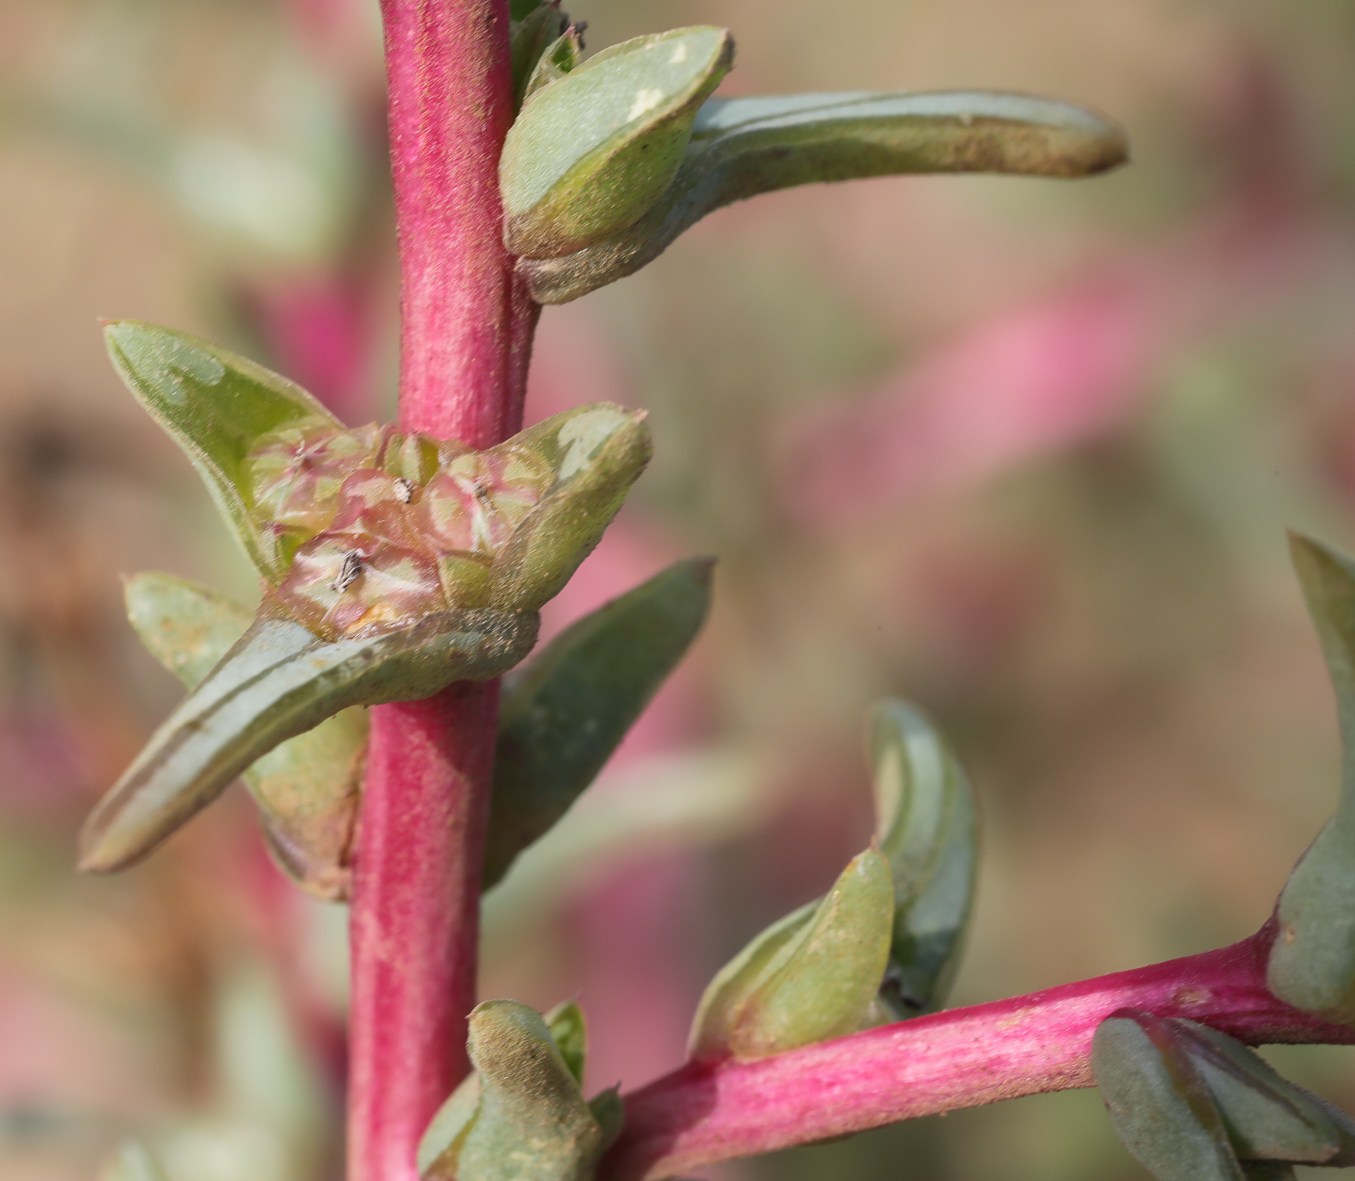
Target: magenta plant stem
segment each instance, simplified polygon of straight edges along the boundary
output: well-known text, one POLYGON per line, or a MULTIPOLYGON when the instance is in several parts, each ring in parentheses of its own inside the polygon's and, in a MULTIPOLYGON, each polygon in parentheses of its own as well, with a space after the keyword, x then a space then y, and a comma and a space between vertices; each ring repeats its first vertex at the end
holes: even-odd
POLYGON ((1274 932, 1270 924, 1255 936, 1227 948, 992 1003, 937 1013, 754 1061, 726 1061, 714 1066, 691 1064, 625 1097, 626 1123, 620 1139, 604 1161, 599 1181, 658 1181, 723 1160, 760 1153, 900 1121, 1032 1094, 1093 1085, 1089 1061, 1092 1037, 1102 1019, 1127 1006, 1204 1022, 1249 1043, 1355 1043, 1355 1028, 1328 1023, 1281 1003, 1265 987, 1265 963, 1274 932))
MULTIPOLYGON (((466 1073, 466 1018, 475 1001, 480 880, 496 730, 498 683, 459 683, 430 700, 373 708, 368 764, 358 829, 352 908, 348 1168, 350 1181, 416 1181, 416 1146, 432 1115, 466 1073)), ((507 0, 384 0, 391 153, 402 273, 401 424, 485 448, 520 430, 526 367, 538 308, 513 277, 512 259, 503 248, 496 163, 512 115, 507 0)))

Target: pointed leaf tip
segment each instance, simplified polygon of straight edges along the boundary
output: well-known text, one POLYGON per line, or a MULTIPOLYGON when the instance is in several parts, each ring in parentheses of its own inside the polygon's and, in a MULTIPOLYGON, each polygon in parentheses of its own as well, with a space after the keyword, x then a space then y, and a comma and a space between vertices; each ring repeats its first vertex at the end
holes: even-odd
POLYGON ((893 914, 892 876, 887 859, 873 846, 852 860, 823 900, 793 913, 762 933, 711 981, 698 1009, 692 1033, 692 1056, 699 1059, 715 1059, 730 1054, 742 1058, 757 1058, 860 1030, 864 1025, 887 965, 893 914))
POLYGON ((118 782, 98 803, 81 829, 81 870, 109 873, 135 864, 223 790, 255 760, 348 706, 427 697, 457 679, 486 679, 500 675, 523 658, 536 638, 536 614, 470 610, 425 617, 409 627, 375 636, 325 641, 298 623, 263 611, 236 645, 161 726, 118 782))
POLYGON ((889 967, 879 996, 883 1007, 897 1020, 939 1009, 957 969, 971 912, 977 871, 978 824, 974 795, 962 767, 931 722, 907 702, 886 698, 872 709, 869 726, 869 750, 873 770, 879 847, 889 860, 893 876, 895 908, 889 967))
POLYGON ((508 134, 500 161, 500 180, 505 210, 505 243, 514 254, 543 258, 570 254, 635 222, 663 195, 680 167, 699 104, 712 92, 732 63, 733 43, 727 29, 692 27, 639 38, 608 48, 530 95, 508 134))
POLYGON ((709 99, 699 111, 682 165, 660 199, 634 223, 565 257, 522 257, 517 265, 540 303, 564 303, 634 272, 657 257, 675 239, 712 210, 756 195, 802 184, 915 173, 990 172, 1067 178, 1099 174, 1127 161, 1124 131, 1095 113, 1066 103, 1017 94, 948 91, 929 93, 856 92, 709 99))
POLYGON ((501 1000, 480 1003, 470 1014, 468 1048, 475 1071, 435 1117, 419 1149, 420 1173, 428 1181, 587 1181, 604 1143, 603 1129, 582 1096, 577 1082, 539 1013, 517 1002, 501 1000))
POLYGON ((1189 1057, 1177 1043, 1171 1029, 1153 1014, 1120 1009, 1099 1025, 1093 1039, 1091 1059, 1093 1074, 1116 1134, 1132 1155, 1160 1181, 1243 1181, 1243 1172, 1230 1145, 1219 1109, 1189 1057))
MULTIPOLYGON (((286 741, 258 760, 243 775, 258 810, 266 841, 280 865, 307 892, 326 901, 345 901, 351 876, 349 854, 357 807, 367 731, 367 715, 362 709, 348 709, 320 723, 314 729, 286 741)), ((149 652, 191 691, 205 678, 252 624, 252 611, 193 582, 162 573, 146 572, 124 579, 124 595, 129 620, 149 652)))
POLYGON ((276 537, 251 517, 251 496, 245 461, 256 439, 291 423, 314 422, 341 429, 341 423, 320 403, 294 383, 242 357, 186 333, 135 321, 111 321, 103 328, 109 355, 120 377, 149 414, 184 450, 249 558, 266 578, 277 580, 283 564, 276 537))

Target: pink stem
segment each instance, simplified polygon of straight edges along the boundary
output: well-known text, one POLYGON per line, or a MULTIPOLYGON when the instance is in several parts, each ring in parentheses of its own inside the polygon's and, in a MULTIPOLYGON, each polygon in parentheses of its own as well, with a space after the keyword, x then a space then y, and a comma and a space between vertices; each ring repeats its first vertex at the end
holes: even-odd
POLYGON ((355 1181, 408 1181, 415 1176, 414 1151, 431 1117, 465 1074, 466 1013, 474 1006, 481 862, 487 816, 497 703, 497 683, 460 682, 433 699, 374 708, 356 862, 351 923, 353 995, 350 1017, 349 1174, 355 1181))
POLYGON ((512 82, 509 56, 507 0, 381 0, 385 27, 391 155, 402 273, 401 422, 408 427, 484 448, 521 429, 522 320, 534 318, 533 306, 514 280, 511 257, 502 245, 497 161, 512 117, 512 82))
POLYGON ((1248 1042, 1355 1043, 1355 1028, 1331 1024, 1281 1003, 1265 987, 1265 964, 1274 929, 1270 924, 1255 936, 1227 948, 992 1003, 938 1013, 757 1060, 688 1065, 625 1097, 626 1124, 599 1173, 600 1181, 656 1181, 723 1160, 760 1153, 909 1119, 1031 1094, 1093 1085, 1089 1062, 1091 1039, 1099 1023, 1117 1008, 1129 1007, 1201 1021, 1248 1042))
MULTIPOLYGON (((351 915, 352 1000, 350 1012, 349 1181, 414 1181, 416 1146, 432 1115, 466 1073, 466 1017, 475 1000, 480 878, 496 730, 498 683, 459 683, 430 700, 373 708, 367 775, 360 816, 351 915)), ((507 0, 381 0, 386 32, 391 150, 402 272, 401 424, 484 448, 520 430, 527 361, 538 309, 513 277, 512 259, 503 248, 496 162, 512 114, 507 0)))

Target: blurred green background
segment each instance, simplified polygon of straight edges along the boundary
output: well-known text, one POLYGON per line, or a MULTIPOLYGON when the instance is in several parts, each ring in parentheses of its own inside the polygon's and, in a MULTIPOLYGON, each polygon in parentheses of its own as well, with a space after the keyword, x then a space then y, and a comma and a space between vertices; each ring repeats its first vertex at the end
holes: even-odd
MULTIPOLYGON (((1355 546, 1355 10, 1334 0, 962 0, 824 8, 804 0, 588 0, 589 48, 686 23, 729 25, 740 47, 726 93, 967 87, 1030 90, 1094 106, 1127 127, 1135 163, 1090 182, 914 177, 789 191, 712 215, 640 275, 543 315, 528 417, 603 398, 650 409, 658 456, 617 526, 548 615, 553 629, 689 552, 719 555, 716 609, 702 641, 585 802, 487 901, 483 993, 545 1006, 576 994, 592 1017, 592 1085, 638 1084, 676 1065, 703 981, 761 926, 823 890, 871 830, 860 730, 867 704, 886 692, 916 700, 952 735, 975 779, 986 827, 975 927, 953 1002, 987 1000, 1204 949, 1249 935, 1336 798, 1338 757, 1331 692, 1287 562, 1285 527, 1355 546)), ((87 1179, 122 1135, 145 1135, 178 1181, 326 1181, 337 1176, 344 966, 343 910, 304 900, 266 862, 243 798, 228 798, 131 874, 87 881, 72 874, 74 828, 178 694, 121 621, 118 572, 162 568, 249 596, 251 579, 186 464, 122 391, 102 355, 97 317, 137 317, 200 333, 283 369, 358 424, 393 412, 397 284, 382 138, 381 68, 375 0, 4 0, 0 10, 0 1174, 9 1181, 87 1179)), ((1115 1142, 1093 1091, 1025 1099, 709 1171, 713 1179, 1123 1181, 1144 1176, 1115 1142)), ((1271 1059, 1349 1109, 1355 1105, 1351 1051, 1288 1048, 1271 1059)))

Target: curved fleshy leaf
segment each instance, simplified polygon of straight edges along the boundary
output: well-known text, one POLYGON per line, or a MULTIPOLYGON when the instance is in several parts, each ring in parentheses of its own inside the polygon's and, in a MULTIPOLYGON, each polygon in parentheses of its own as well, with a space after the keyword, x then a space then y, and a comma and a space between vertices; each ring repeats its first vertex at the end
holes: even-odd
POLYGON ((251 561, 266 579, 276 581, 283 569, 276 536, 250 518, 248 481, 242 466, 256 439, 283 427, 311 422, 341 428, 340 424, 324 406, 294 383, 244 358, 188 334, 136 321, 118 321, 105 325, 106 344, 115 369, 144 408, 183 448, 251 561))
POLYGON ((1239 1158, 1343 1167, 1355 1164, 1355 1120, 1320 1097, 1284 1079, 1256 1053, 1233 1038, 1202 1024, 1182 1019, 1168 1019, 1163 1023, 1189 1057, 1219 1110, 1232 1147, 1239 1158))
POLYGON ((542 88, 561 79, 580 65, 582 61, 583 46, 582 33, 585 25, 570 23, 560 37, 542 52, 531 74, 526 81, 521 101, 525 101, 542 88))
POLYGON ((758 194, 808 183, 911 173, 988 172, 1065 177, 1092 175, 1124 162, 1127 150, 1122 130, 1093 113, 1065 103, 1017 94, 955 91, 928 93, 848 93, 711 99, 700 109, 682 165, 661 199, 629 227, 563 258, 522 258, 517 265, 539 303, 564 303, 630 274, 652 261, 686 229, 717 208, 758 194))
POLYGON ((491 679, 515 665, 535 642, 536 614, 470 610, 427 616, 408 627, 378 635, 326 642, 303 626, 264 610, 237 644, 159 728, 131 766, 94 809, 81 832, 82 869, 108 872, 136 863, 210 801, 262 755, 348 706, 417 699, 432 695, 456 679, 491 679))
POLYGON ((649 460, 652 444, 643 414, 600 403, 560 414, 520 433, 506 444, 535 452, 555 470, 557 480, 496 553, 490 575, 489 605, 502 611, 534 611, 557 594, 600 539, 649 460))
MULTIPOLYGON (((348 709, 274 748, 242 774, 258 809, 267 842, 281 865, 308 892, 327 901, 345 901, 351 877, 349 857, 363 771, 368 722, 365 710, 348 709)), ((125 580, 124 593, 129 621, 149 651, 191 691, 246 632, 254 616, 250 610, 200 585, 165 573, 142 573, 125 580)))
POLYGON ((569 254, 630 226, 665 193, 681 165, 698 107, 711 94, 732 62, 733 44, 727 30, 698 26, 634 39, 608 48, 531 95, 508 133, 500 159, 500 185, 505 209, 505 243, 511 252, 537 259, 569 254))
POLYGON ((743 1006, 761 981, 765 979, 772 965, 779 962, 780 953, 802 933, 817 911, 820 900, 815 900, 788 914, 762 931, 716 973, 704 991, 697 1008, 689 1039, 689 1057, 699 1060, 714 1060, 728 1056, 729 1032, 743 1006))
POLYGON ((519 19, 514 19, 510 36, 510 51, 514 88, 514 110, 519 110, 529 90, 529 83, 533 78, 539 64, 548 51, 556 48, 569 24, 569 18, 559 9, 559 0, 538 5, 519 19))
POLYGON ((877 844, 890 861, 894 884, 894 928, 889 965, 879 999, 894 1019, 901 1019, 939 1009, 955 975, 971 911, 977 867, 977 820, 974 796, 964 771, 930 722, 915 708, 891 698, 876 704, 870 719, 870 749, 877 817, 877 844))
POLYGON ((550 1034, 576 1081, 582 1085, 587 1053, 587 1028, 585 1016, 577 1001, 571 1000, 562 1003, 543 1016, 550 1034))
POLYGON ((652 579, 571 625, 539 653, 505 693, 501 711, 484 879, 485 889, 499 881, 519 852, 548 831, 595 778, 656 691, 684 655, 703 624, 709 607, 712 559, 693 559, 677 562, 652 579))
POLYGON ((1221 1115, 1209 1091, 1187 1054, 1177 1045, 1169 1028, 1151 1014, 1121 1009, 1101 1023, 1094 1036, 1091 1057, 1093 1073, 1116 1134, 1132 1155, 1160 1181, 1243 1181, 1243 1171, 1231 1147, 1221 1115))
POLYGON ((603 1133, 540 1014, 515 1001, 499 1000, 481 1003, 470 1014, 468 1048, 475 1073, 455 1093, 435 1118, 419 1149, 419 1171, 426 1181, 589 1181, 603 1143, 603 1133))
POLYGON ((1268 958, 1267 985, 1278 997, 1300 1009, 1327 1014, 1334 1020, 1355 1021, 1355 862, 1355 561, 1320 542, 1291 534, 1291 553, 1307 603, 1319 635, 1336 695, 1344 753, 1343 789, 1337 813, 1323 828, 1290 875, 1277 904, 1278 933, 1268 958))
POLYGON ((761 1057, 855 1031, 864 1027, 887 964, 893 913, 892 875, 887 859, 873 846, 852 860, 827 895, 816 904, 793 913, 762 934, 713 980, 700 1004, 691 1039, 693 1057, 711 1060, 729 1054, 742 1058, 761 1057))

